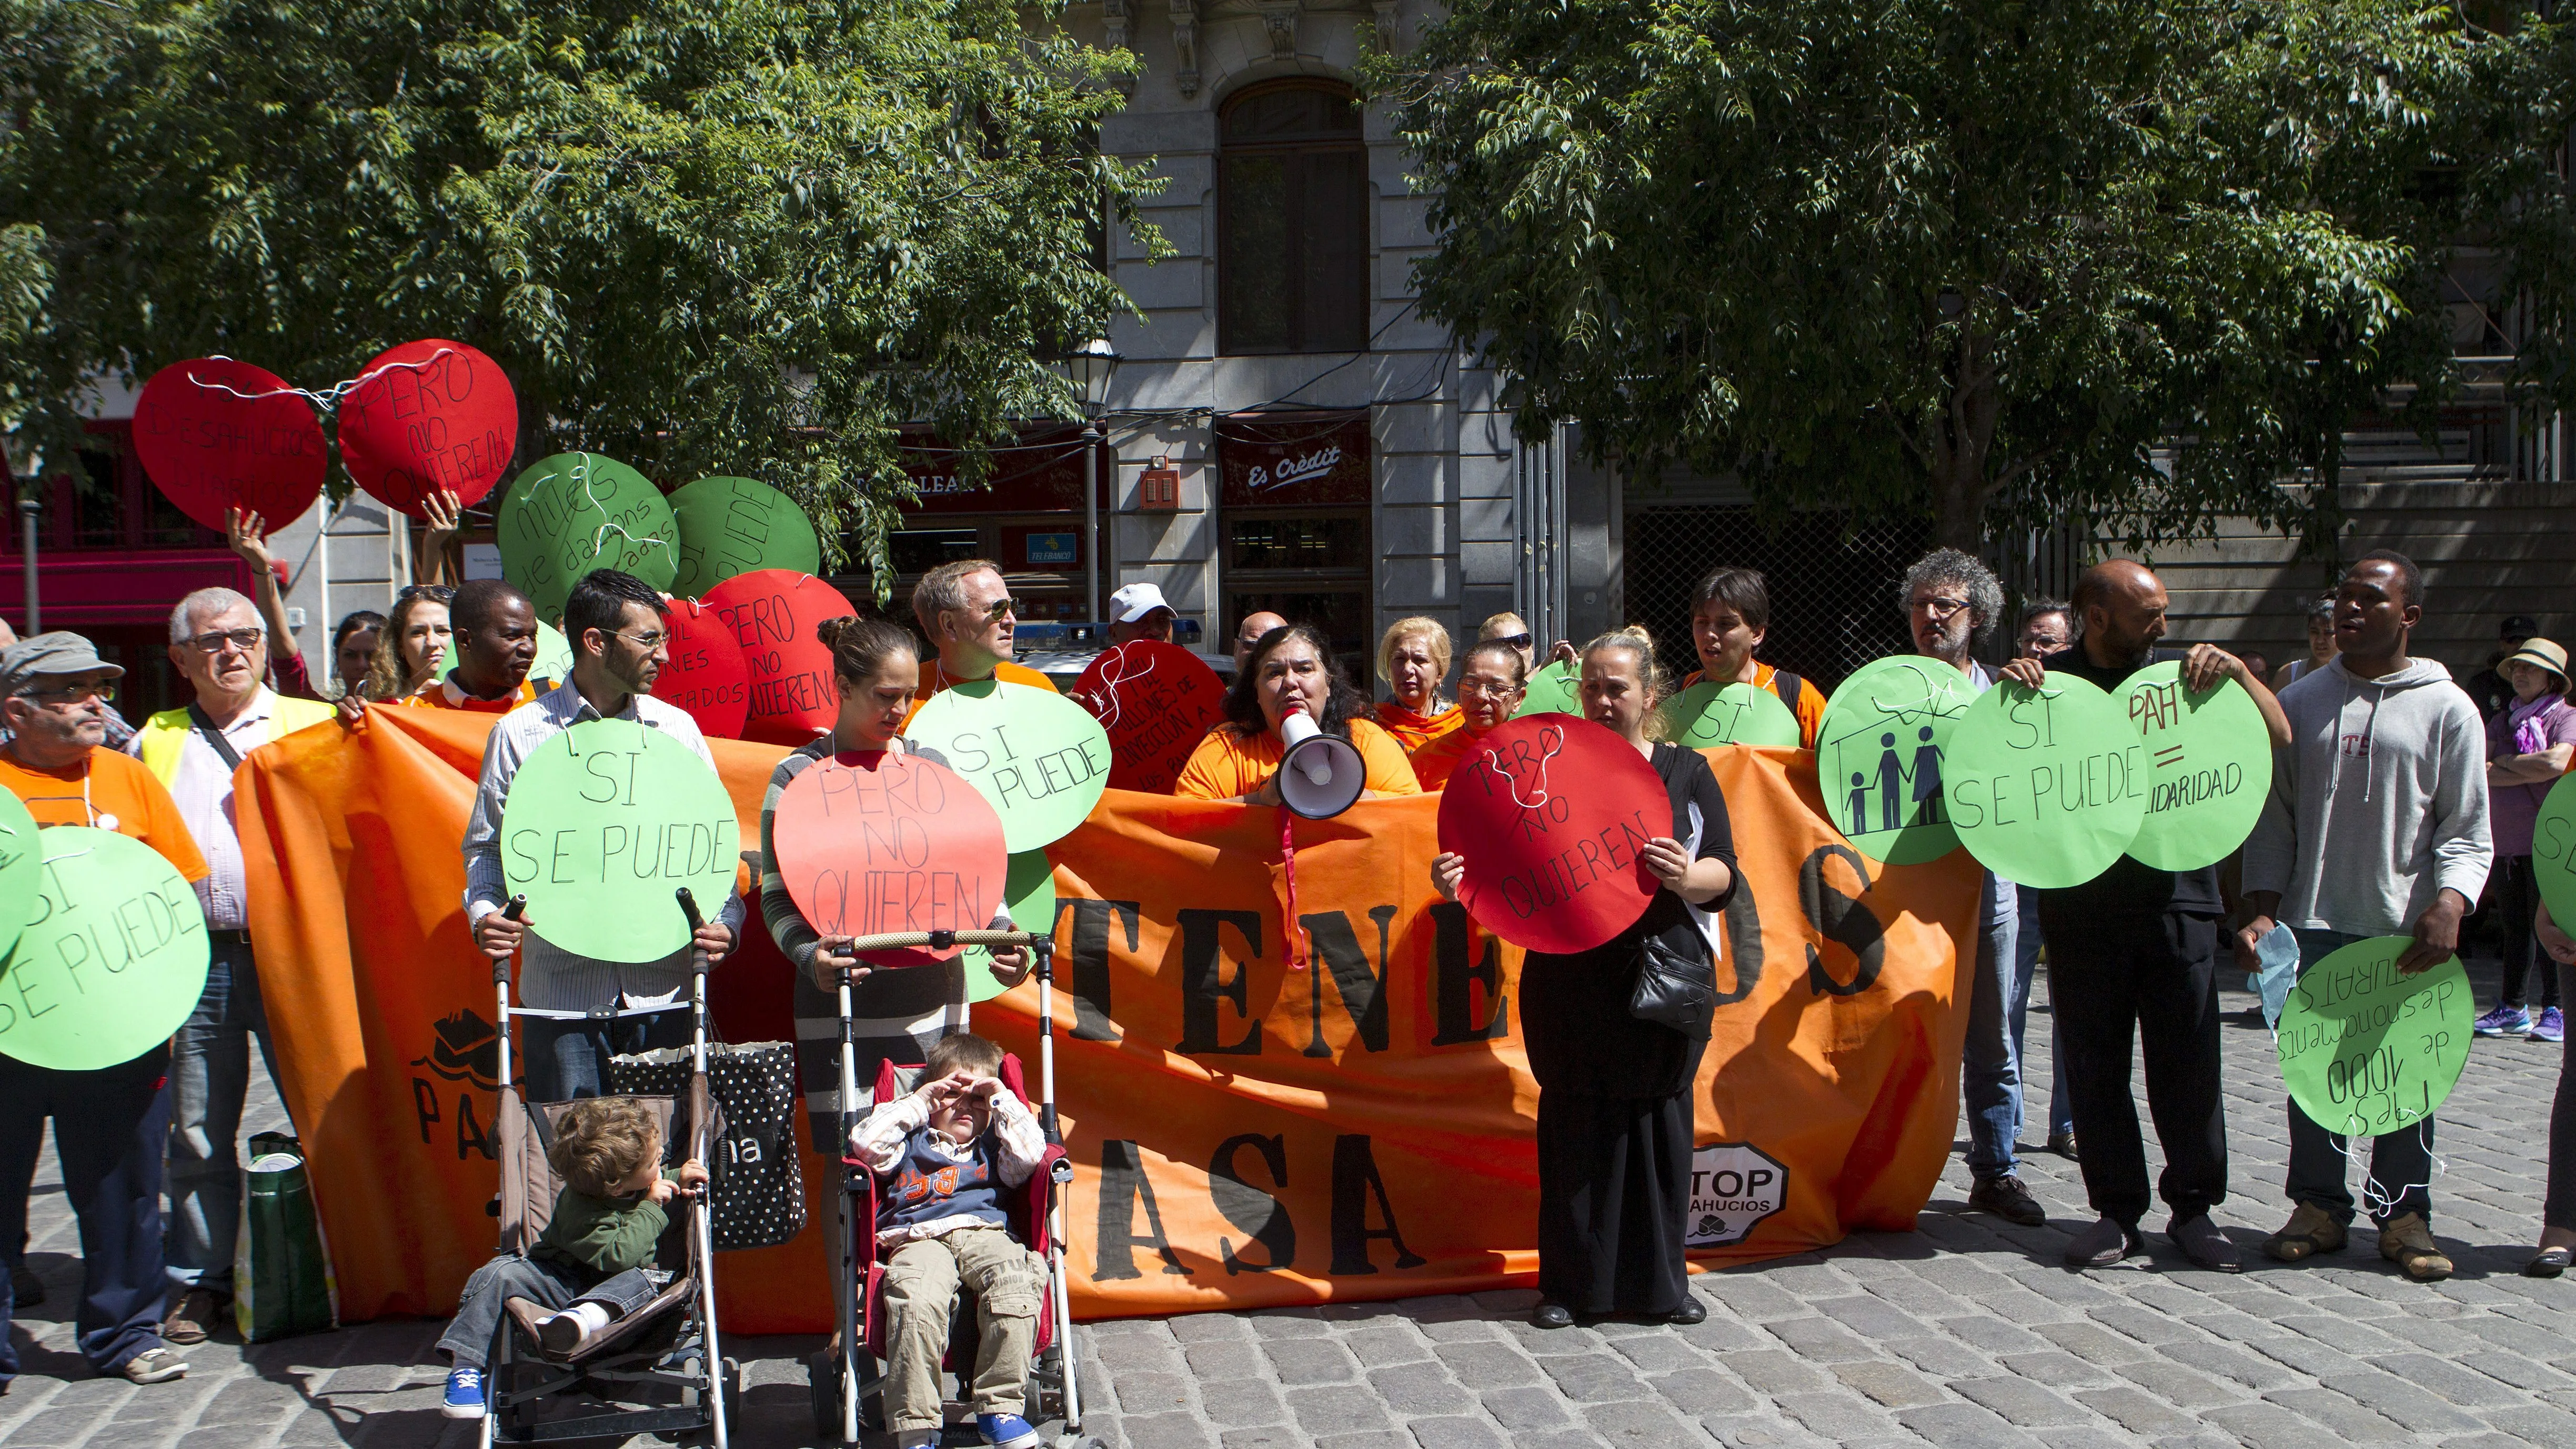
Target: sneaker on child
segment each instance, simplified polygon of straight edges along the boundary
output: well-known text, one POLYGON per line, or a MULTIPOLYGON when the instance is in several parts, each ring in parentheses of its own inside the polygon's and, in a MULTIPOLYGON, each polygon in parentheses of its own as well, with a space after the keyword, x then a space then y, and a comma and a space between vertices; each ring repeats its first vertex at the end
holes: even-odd
POLYGON ((2501 1037, 2527 1034, 2534 1024, 2527 1009, 2519 1005, 2499 1004, 2476 1020, 2472 1026, 2473 1034, 2480 1037, 2501 1037))
POLYGON ((2564 1020, 2560 1007, 2546 1007, 2528 1031, 2528 1040, 2543 1043, 2558 1043, 2564 1041, 2564 1020))
POLYGON ((997 1449, 1035 1449, 1041 1442, 1039 1434, 1023 1417, 1010 1414, 979 1414, 976 1418, 977 1430, 982 1442, 997 1449))
POLYGON ((486 1412, 483 1371, 477 1368, 460 1365, 452 1369, 447 1377, 442 1405, 442 1414, 445 1418, 466 1420, 483 1418, 486 1412))

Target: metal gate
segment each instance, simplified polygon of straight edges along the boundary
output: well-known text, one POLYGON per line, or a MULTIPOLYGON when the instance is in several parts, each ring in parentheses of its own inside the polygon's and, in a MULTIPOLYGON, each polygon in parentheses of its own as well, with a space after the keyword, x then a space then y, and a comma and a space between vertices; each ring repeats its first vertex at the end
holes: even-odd
POLYGON ((1757 569, 1766 575, 1772 615, 1758 659, 1799 674, 1827 692, 1863 663, 1911 648, 1895 591, 1905 569, 1928 548, 1929 524, 1923 521, 1853 523, 1845 513, 1795 514, 1774 529, 1764 527, 1749 507, 1665 507, 1633 508, 1626 513, 1623 555, 1627 620, 1647 627, 1676 679, 1698 666, 1690 632, 1691 598, 1697 583, 1712 567, 1733 565, 1757 569))

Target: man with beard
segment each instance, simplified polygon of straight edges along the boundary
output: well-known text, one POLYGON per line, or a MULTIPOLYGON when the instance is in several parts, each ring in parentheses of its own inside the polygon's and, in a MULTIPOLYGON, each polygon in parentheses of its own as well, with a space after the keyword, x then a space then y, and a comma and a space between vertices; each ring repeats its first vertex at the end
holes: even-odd
MULTIPOLYGON (((2132 1041, 2143 1037, 2148 1102, 2167 1161, 2158 1188, 2171 1213, 2166 1233, 2196 1265, 2216 1271, 2239 1271, 2238 1253, 2209 1216, 2227 1190, 2220 1023, 2216 976, 2222 903, 2214 867, 2161 872, 2125 855, 2100 876, 2077 887, 2030 892, 2049 945, 2053 1003, 2089 1201, 2100 1219, 2070 1242, 2064 1257, 2074 1267, 2107 1267, 2143 1249, 2138 1223, 2150 1203, 2141 1132, 2130 1087, 2132 1041)), ((2186 652, 2155 648, 2166 631, 2167 592, 2153 573, 2133 561, 2111 560, 2089 569, 2074 589, 2069 612, 2077 642, 2042 659, 2018 658, 2005 666, 2004 676, 2033 689, 2045 688, 2048 673, 2070 674, 2117 696, 2137 670, 2178 659, 2184 688, 2197 695, 2233 678, 2255 700, 2275 746, 2289 742, 2289 727, 2269 689, 2242 661, 2208 643, 2186 652)))

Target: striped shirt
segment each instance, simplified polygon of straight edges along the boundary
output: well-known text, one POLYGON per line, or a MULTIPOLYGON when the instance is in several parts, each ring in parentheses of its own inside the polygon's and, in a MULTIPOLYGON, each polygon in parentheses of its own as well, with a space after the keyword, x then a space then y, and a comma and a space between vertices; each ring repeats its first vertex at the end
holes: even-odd
MULTIPOLYGON (((498 845, 509 788, 524 761, 546 742, 574 724, 603 718, 569 679, 551 691, 501 717, 486 740, 478 790, 462 844, 467 880, 464 902, 469 927, 506 903, 508 892, 498 845)), ((521 952, 520 994, 523 1005, 552 1011, 664 1005, 680 1000, 688 985, 691 963, 687 946, 658 961, 640 964, 602 962, 573 954, 542 940, 539 921, 532 921, 521 952)), ((713 758, 694 720, 682 710, 648 695, 632 695, 616 717, 656 728, 688 745, 713 771, 713 758)), ((733 930, 738 942, 745 913, 743 898, 730 890, 714 920, 733 930)))

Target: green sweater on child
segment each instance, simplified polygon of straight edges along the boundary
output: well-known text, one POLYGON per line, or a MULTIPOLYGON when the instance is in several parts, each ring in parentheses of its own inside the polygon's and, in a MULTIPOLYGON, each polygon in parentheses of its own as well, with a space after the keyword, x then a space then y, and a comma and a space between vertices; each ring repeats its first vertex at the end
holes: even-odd
POLYGON ((593 1284, 623 1271, 652 1265, 657 1244, 669 1222, 664 1208, 645 1194, 613 1198, 596 1196, 567 1187, 558 1196, 549 1222, 527 1254, 531 1259, 549 1261, 588 1275, 593 1284))

